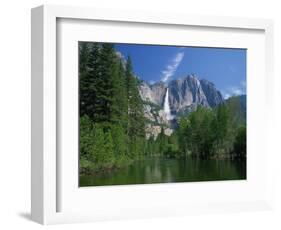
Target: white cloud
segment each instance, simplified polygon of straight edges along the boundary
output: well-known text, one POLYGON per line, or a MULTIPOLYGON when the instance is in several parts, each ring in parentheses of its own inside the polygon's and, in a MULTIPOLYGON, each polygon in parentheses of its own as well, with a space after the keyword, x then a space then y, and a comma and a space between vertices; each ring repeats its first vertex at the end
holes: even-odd
POLYGON ((221 91, 221 93, 223 97, 225 100, 229 98, 230 97, 232 96, 228 93, 224 91, 221 91))
POLYGON ((233 87, 230 89, 230 93, 233 95, 239 95, 243 94, 243 92, 242 88, 238 87, 233 87))
POLYGON ((236 96, 246 94, 246 83, 245 81, 241 81, 239 85, 237 86, 229 87, 224 91, 222 91, 222 92, 224 99, 227 99, 232 96, 236 96))
MULTIPOLYGON (((179 51, 175 56, 169 63, 162 72, 162 76, 161 81, 166 82, 174 75, 176 71, 184 56, 184 52, 183 51, 179 51)), ((180 50, 182 50, 181 48, 180 50)))

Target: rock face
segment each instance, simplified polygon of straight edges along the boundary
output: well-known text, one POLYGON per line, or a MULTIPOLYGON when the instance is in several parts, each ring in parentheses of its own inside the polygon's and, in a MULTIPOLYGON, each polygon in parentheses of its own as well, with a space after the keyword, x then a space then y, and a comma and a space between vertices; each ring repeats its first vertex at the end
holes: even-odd
POLYGON ((163 104, 166 91, 166 87, 167 88, 163 82, 158 82, 152 85, 150 85, 144 81, 142 81, 139 87, 139 90, 142 100, 145 101, 153 103, 157 105, 162 106, 163 104))
POLYGON ((188 76, 182 79, 178 79, 170 82, 169 86, 170 96, 169 100, 171 108, 173 114, 177 114, 180 111, 184 109, 193 105, 197 105, 196 106, 200 105, 208 107, 209 105, 205 94, 201 86, 200 82, 196 77, 192 75, 188 75, 188 76))
POLYGON ((221 103, 222 103, 223 99, 222 94, 216 89, 214 84, 204 79, 203 78, 200 82, 202 88, 207 100, 210 107, 214 107, 221 103))
POLYGON ((158 82, 152 85, 150 85, 144 81, 140 83, 139 90, 143 101, 149 102, 157 105, 163 107, 164 100, 167 88, 169 88, 169 101, 172 112, 176 115, 180 111, 189 107, 195 107, 199 105, 206 107, 214 107, 218 105, 223 102, 223 98, 220 92, 216 88, 214 84, 204 79, 200 80, 194 75, 189 75, 183 78, 171 81, 167 86, 162 82, 158 82))
POLYGON ((164 124, 169 125, 169 123, 166 117, 166 115, 163 109, 159 109, 159 107, 153 104, 148 104, 144 103, 144 116, 146 119, 152 123, 160 124, 164 124))
MULTIPOLYGON (((147 124, 145 128, 146 135, 146 139, 153 138, 155 141, 157 137, 161 132, 162 127, 161 125, 157 125, 147 124)), ((165 127, 167 128, 164 128, 164 133, 167 137, 168 136, 172 135, 173 131, 173 129, 169 128, 165 127)))
POLYGON ((206 80, 200 80, 194 75, 189 75, 183 78, 171 81, 168 85, 162 82, 158 82, 152 85, 142 81, 139 86, 139 90, 141 97, 144 102, 144 109, 145 117, 148 122, 146 128, 147 138, 153 136, 155 139, 161 131, 161 127, 164 127, 164 133, 171 136, 172 132, 171 125, 173 122, 168 120, 163 109, 166 92, 168 87, 169 93, 169 103, 172 115, 177 119, 177 117, 183 114, 187 114, 195 110, 198 105, 212 108, 224 102, 222 95, 216 88, 214 84, 206 80))

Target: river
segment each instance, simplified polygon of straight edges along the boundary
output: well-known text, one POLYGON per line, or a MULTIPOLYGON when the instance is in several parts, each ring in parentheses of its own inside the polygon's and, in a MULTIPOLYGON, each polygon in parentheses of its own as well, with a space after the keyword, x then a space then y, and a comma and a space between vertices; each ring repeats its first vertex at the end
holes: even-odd
POLYGON ((204 160, 188 158, 173 159, 153 158, 136 161, 132 164, 124 168, 115 171, 93 175, 82 175, 79 179, 80 186, 90 186, 113 185, 136 184, 164 183, 175 182, 213 181, 216 180, 237 180, 246 179, 246 161, 222 160, 208 159, 210 160, 204 160))

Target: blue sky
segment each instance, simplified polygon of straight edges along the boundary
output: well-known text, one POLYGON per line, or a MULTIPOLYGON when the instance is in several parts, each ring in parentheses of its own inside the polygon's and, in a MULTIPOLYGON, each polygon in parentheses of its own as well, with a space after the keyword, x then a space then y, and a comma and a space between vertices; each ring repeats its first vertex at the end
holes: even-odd
POLYGON ((221 92, 225 98, 233 95, 246 94, 246 49, 214 48, 192 47, 179 47, 171 46, 149 45, 123 44, 116 44, 116 50, 120 52, 126 58, 129 54, 132 60, 135 74, 140 78, 148 82, 153 83, 161 80, 167 82, 179 78, 181 78, 189 74, 195 74, 200 79, 206 79, 214 83, 221 92))

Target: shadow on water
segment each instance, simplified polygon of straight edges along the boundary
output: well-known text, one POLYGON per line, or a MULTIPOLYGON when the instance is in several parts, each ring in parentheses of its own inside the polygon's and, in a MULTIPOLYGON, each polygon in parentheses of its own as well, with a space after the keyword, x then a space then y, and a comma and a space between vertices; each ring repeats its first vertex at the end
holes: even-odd
POLYGON ((110 185, 143 184, 158 183, 181 182, 209 181, 224 180, 237 180, 246 179, 246 161, 220 160, 211 159, 207 160, 194 159, 190 158, 170 159, 151 158, 135 162, 127 167, 117 171, 94 175, 80 176, 80 186, 93 186, 110 185))

